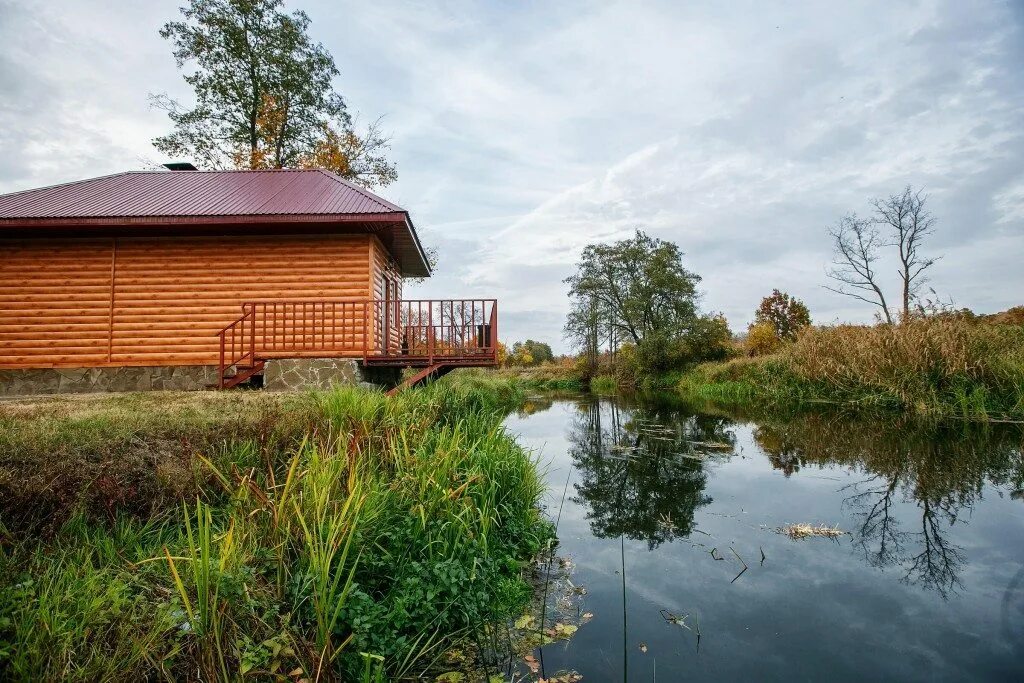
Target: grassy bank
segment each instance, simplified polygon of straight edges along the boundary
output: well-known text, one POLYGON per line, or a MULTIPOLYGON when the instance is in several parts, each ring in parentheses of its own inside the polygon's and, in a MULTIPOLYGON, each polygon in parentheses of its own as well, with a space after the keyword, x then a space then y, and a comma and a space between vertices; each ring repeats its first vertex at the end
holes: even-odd
POLYGON ((269 679, 370 680, 416 676, 426 670, 443 671, 443 654, 488 623, 517 614, 530 597, 523 569, 551 532, 535 508, 542 490, 534 462, 500 426, 503 412, 522 398, 515 385, 487 378, 467 377, 390 398, 357 389, 288 397, 259 393, 134 395, 0 404, 0 510, 5 528, 0 563, 0 675, 7 680, 225 679, 246 676, 269 679))
POLYGON ((552 363, 547 363, 542 365, 523 367, 511 367, 482 371, 462 371, 468 374, 475 374, 479 376, 490 377, 511 382, 523 390, 549 391, 567 391, 576 392, 588 390, 588 383, 579 370, 572 365, 552 363))
POLYGON ((796 342, 775 355, 702 365, 683 376, 677 387, 687 397, 737 403, 755 400, 799 404, 830 402, 860 408, 901 411, 928 416, 965 418, 971 420, 1024 419, 1024 327, 939 317, 914 321, 900 325, 818 327, 804 331, 796 342))

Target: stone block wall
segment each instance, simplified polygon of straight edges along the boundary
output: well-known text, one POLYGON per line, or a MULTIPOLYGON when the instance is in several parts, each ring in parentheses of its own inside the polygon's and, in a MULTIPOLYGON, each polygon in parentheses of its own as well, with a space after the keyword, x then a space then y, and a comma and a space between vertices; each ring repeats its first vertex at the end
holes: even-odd
POLYGON ((338 385, 351 386, 365 383, 361 362, 349 359, 321 358, 311 359, 273 359, 266 362, 263 374, 263 389, 278 391, 300 390, 312 388, 319 389, 328 389, 332 386, 338 385))
POLYGON ((82 368, 18 369, 0 369, 0 396, 14 396, 48 394, 122 392, 160 390, 199 390, 217 382, 217 368, 213 366, 165 366, 161 367, 104 367, 82 368))
POLYGON ((266 362, 263 375, 263 389, 278 391, 300 390, 312 388, 325 390, 335 386, 365 386, 369 388, 389 388, 398 384, 401 380, 401 370, 397 368, 364 367, 360 360, 331 358, 310 358, 306 359, 273 359, 266 362))
MULTIPOLYGON (((163 367, 116 367, 29 369, 0 369, 0 397, 49 394, 123 392, 159 390, 202 390, 217 384, 217 366, 167 366, 163 367)), ((322 358, 318 359, 274 359, 266 362, 263 377, 263 388, 275 391, 305 390, 310 388, 327 389, 337 385, 391 388, 400 382, 402 372, 396 368, 364 368, 360 360, 322 358)))

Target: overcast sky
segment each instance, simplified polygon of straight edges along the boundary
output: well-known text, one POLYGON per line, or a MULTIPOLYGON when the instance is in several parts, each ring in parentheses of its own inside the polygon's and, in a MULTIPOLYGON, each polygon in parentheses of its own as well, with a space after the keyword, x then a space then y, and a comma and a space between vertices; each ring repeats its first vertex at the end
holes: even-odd
MULTIPOLYGON (((380 193, 410 210, 424 240, 441 251, 437 275, 416 293, 434 297, 497 296, 501 302, 503 339, 538 338, 562 350, 561 325, 568 305, 563 284, 585 243, 623 238, 637 227, 682 246, 687 266, 702 276, 703 307, 726 315, 735 331, 744 329, 760 299, 776 286, 806 300, 815 322, 870 320, 868 307, 822 289, 831 252, 826 228, 849 210, 867 214, 869 199, 912 184, 926 189, 939 226, 928 252, 945 256, 933 270, 933 285, 943 298, 986 313, 1024 302, 1024 2, 916 2, 700 3, 496 2, 431 4, 290 0, 311 15, 313 37, 329 47, 341 71, 336 87, 365 121, 383 115, 400 179, 380 193)), ((178 2, 0 1, 0 192, 145 167, 164 160, 149 142, 170 127, 163 113, 149 108, 146 94, 161 91, 186 100, 190 97, 158 28, 176 15, 178 2)))

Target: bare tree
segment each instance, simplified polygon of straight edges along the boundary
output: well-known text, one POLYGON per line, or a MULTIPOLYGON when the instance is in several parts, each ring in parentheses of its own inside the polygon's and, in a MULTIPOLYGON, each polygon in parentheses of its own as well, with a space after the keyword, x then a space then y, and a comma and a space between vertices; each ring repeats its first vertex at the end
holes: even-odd
POLYGON ((879 249, 886 245, 873 221, 859 218, 856 214, 851 213, 841 219, 837 225, 828 231, 834 242, 835 255, 832 268, 827 271, 827 275, 838 283, 836 287, 825 286, 831 291, 851 297, 879 307, 887 323, 892 323, 892 315, 882 290, 877 281, 877 274, 873 264, 877 261, 879 249))
POLYGON ((827 271, 827 275, 839 284, 826 289, 878 306, 886 322, 891 324, 896 313, 904 320, 909 319, 912 306, 927 281, 926 271, 939 259, 922 255, 921 248, 926 238, 934 233, 935 219, 925 206, 928 196, 908 185, 902 192, 883 199, 871 200, 874 211, 871 219, 861 219, 851 213, 828 231, 834 242, 834 266, 827 271), (901 308, 891 308, 886 300, 874 265, 883 247, 896 247, 898 252, 898 272, 901 283, 901 308))
POLYGON ((907 185, 902 193, 883 199, 875 199, 872 203, 875 209, 877 222, 891 228, 893 241, 892 245, 898 247, 900 264, 899 271, 902 287, 902 319, 909 318, 911 302, 915 300, 920 289, 928 280, 924 272, 939 259, 922 256, 919 250, 925 238, 934 232, 935 219, 925 207, 927 196, 907 185))

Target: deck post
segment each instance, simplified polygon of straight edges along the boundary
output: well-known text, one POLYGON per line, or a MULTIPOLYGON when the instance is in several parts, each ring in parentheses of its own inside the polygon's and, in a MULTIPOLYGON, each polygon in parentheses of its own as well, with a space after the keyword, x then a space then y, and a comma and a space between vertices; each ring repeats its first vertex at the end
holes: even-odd
POLYGON ((363 339, 363 350, 364 364, 366 364, 369 355, 368 338, 368 331, 370 323, 369 320, 369 300, 363 302, 364 314, 363 339))
POLYGON ((220 339, 219 364, 219 381, 218 379, 220 389, 224 389, 225 377, 225 337, 226 331, 221 331, 219 335, 220 339))
POLYGON ((254 303, 247 304, 250 308, 251 317, 250 322, 250 344, 249 353, 251 354, 250 361, 251 366, 256 364, 255 354, 256 344, 255 345, 256 317, 256 304, 254 303))

